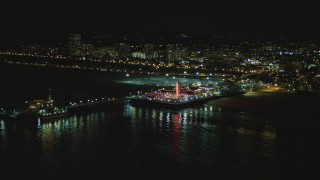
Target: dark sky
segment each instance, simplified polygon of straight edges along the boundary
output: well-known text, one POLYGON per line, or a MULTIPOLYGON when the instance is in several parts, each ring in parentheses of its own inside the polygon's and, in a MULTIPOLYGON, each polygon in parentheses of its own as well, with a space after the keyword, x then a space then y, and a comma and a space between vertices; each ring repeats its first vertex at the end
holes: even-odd
POLYGON ((99 0, 101 1, 93 0, 84 2, 80 1, 50 1, 46 0, 35 2, 12 0, 4 2, 1 0, 0 9, 1 30, 4 32, 53 32, 86 31, 114 32, 121 31, 158 32, 181 32, 201 34, 251 35, 281 35, 304 36, 319 36, 320 30, 320 19, 319 7, 315 3, 304 1, 297 2, 245 0, 234 1, 222 0, 224 1, 204 0, 99 0))

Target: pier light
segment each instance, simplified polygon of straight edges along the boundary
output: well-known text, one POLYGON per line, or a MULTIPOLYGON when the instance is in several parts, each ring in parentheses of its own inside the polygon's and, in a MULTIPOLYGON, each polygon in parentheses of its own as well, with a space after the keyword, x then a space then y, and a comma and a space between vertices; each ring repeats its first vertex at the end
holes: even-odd
POLYGON ((212 76, 212 73, 210 73, 210 76, 212 76))
POLYGON ((184 71, 184 75, 185 74, 188 72, 184 71))
POLYGON ((166 74, 166 76, 169 76, 169 74, 166 74))
POLYGON ((86 101, 90 102, 90 100, 88 100, 86 101))
POLYGON ((82 101, 79 102, 82 103, 82 101))
POLYGON ((128 77, 131 75, 127 74, 125 75, 128 77))
POLYGON ((104 100, 104 98, 101 99, 104 100))
POLYGON ((94 99, 97 101, 99 99, 94 99))
POLYGON ((200 72, 196 72, 197 76, 199 73, 200 72))

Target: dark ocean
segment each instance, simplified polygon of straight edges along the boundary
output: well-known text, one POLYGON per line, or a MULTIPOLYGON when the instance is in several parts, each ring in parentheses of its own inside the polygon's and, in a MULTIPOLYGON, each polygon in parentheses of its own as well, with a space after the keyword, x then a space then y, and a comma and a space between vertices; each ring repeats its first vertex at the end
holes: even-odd
MULTIPOLYGON (((26 125, 0 119, 0 179, 85 179, 190 179, 319 179, 320 157, 320 122, 320 111, 319 106, 320 92, 276 93, 251 92, 244 95, 214 100, 200 106, 175 111, 150 107, 143 107, 133 106, 127 102, 102 109, 85 112, 63 118, 26 125)), ((115 74, 103 72, 85 72, 77 70, 56 69, 25 66, 17 66, 0 64, 0 107, 9 108, 21 106, 26 101, 37 99, 45 99, 48 95, 48 89, 52 89, 52 95, 57 105, 64 105, 72 101, 84 100, 88 98, 111 97, 123 97, 141 90, 145 92, 157 87, 121 84, 116 81, 126 77, 122 74, 115 74)))

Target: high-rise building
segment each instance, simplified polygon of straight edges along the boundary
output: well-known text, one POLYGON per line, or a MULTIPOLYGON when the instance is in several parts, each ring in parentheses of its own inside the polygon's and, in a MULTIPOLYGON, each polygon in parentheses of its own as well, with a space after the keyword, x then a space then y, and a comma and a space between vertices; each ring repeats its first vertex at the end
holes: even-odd
POLYGON ((181 61, 186 59, 188 51, 188 49, 189 48, 178 45, 172 45, 167 48, 167 58, 168 62, 173 63, 171 62, 177 61, 181 61))
POLYGON ((81 45, 81 35, 79 34, 71 34, 69 38, 69 47, 77 47, 81 45))
POLYGON ((81 35, 79 34, 71 34, 69 38, 69 45, 68 43, 69 51, 69 55, 74 56, 79 56, 81 52, 80 52, 79 48, 81 44, 81 35))
POLYGON ((153 44, 145 44, 144 47, 144 51, 148 53, 148 52, 152 52, 154 49, 154 48, 153 44))
POLYGON ((130 55, 131 54, 129 48, 128 44, 122 43, 116 43, 114 47, 116 48, 118 52, 118 56, 121 57, 126 57, 130 55))

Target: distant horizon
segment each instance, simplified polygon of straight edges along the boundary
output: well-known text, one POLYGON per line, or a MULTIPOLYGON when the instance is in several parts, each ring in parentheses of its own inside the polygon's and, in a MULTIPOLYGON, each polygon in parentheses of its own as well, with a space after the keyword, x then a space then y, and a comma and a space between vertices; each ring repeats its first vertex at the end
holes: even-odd
POLYGON ((205 39, 209 41, 214 38, 225 38, 223 39, 241 38, 255 40, 277 40, 281 39, 292 40, 319 40, 320 36, 296 36, 288 34, 267 34, 269 35, 261 34, 263 35, 255 34, 244 34, 216 33, 212 33, 208 34, 204 33, 181 32, 177 31, 168 32, 154 31, 150 32, 146 31, 131 31, 127 30, 119 31, 94 31, 63 29, 65 30, 45 29, 21 29, 9 30, 3 31, 0 35, 0 40, 4 43, 10 41, 17 41, 35 43, 44 43, 53 44, 67 41, 70 34, 78 33, 79 34, 95 34, 103 36, 116 36, 127 35, 134 39, 135 34, 143 37, 157 39, 157 37, 175 35, 186 35, 196 39, 205 39))

